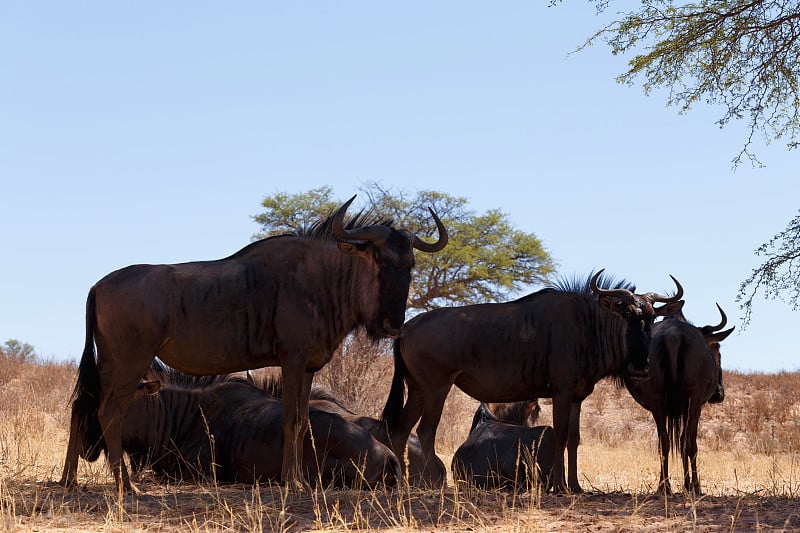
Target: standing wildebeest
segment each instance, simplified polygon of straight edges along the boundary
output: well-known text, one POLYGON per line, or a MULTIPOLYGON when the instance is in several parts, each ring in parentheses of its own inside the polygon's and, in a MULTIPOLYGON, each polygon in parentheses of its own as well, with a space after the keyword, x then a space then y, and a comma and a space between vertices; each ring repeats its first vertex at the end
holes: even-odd
POLYGON ((637 380, 625 379, 625 383, 633 398, 643 407, 652 413, 657 428, 661 466, 659 488, 671 494, 668 472, 668 460, 671 442, 673 450, 680 450, 684 475, 684 486, 687 492, 701 493, 696 464, 697 450, 697 432, 702 409, 705 403, 720 403, 724 398, 720 353, 720 344, 735 328, 720 331, 727 323, 727 316, 718 304, 722 322, 715 326, 696 327, 685 321, 682 314, 656 323, 653 328, 650 352, 650 371, 647 379, 637 380), (691 479, 689 470, 691 460, 691 479))
MULTIPOLYGON (((138 394, 131 403, 122 423, 122 444, 130 459, 132 470, 136 472, 148 464, 156 474, 176 479, 212 479, 216 481, 248 483, 280 480, 283 443, 281 428, 283 416, 281 400, 270 397, 251 383, 226 376, 202 377, 185 376, 169 369, 157 368, 147 375, 149 380, 140 387, 153 395, 138 394)), ((311 408, 309 412, 311 434, 306 434, 302 443, 304 450, 302 468, 309 480, 340 486, 372 485, 385 479, 396 479, 400 468, 398 460, 389 448, 376 440, 365 430, 337 415, 311 408)))
MULTIPOLYGON (((487 404, 481 403, 475 413, 469 435, 453 455, 452 470, 454 480, 468 483, 484 489, 507 488, 518 490, 529 490, 537 484, 541 485, 545 491, 551 486, 555 441, 553 428, 549 426, 529 426, 511 423, 495 415, 487 404)), ((538 412, 538 402, 517 402, 510 405, 514 408, 531 408, 538 412)), ((532 424, 536 419, 526 416, 523 420, 525 424, 532 424)))
MULTIPOLYGON (((311 388, 309 407, 318 410, 336 414, 369 432, 375 439, 387 446, 391 445, 386 430, 385 424, 374 418, 357 414, 344 405, 342 401, 329 391, 321 387, 315 385, 311 388)), ((446 475, 446 468, 442 460, 435 456, 433 464, 427 465, 417 436, 413 433, 409 436, 407 455, 408 461, 407 480, 411 486, 426 486, 426 471, 436 472, 440 475, 446 475)), ((282 398, 282 389, 280 377, 266 369, 250 373, 249 379, 259 388, 263 390, 271 397, 282 398)), ((514 413, 524 410, 527 417, 528 409, 514 409, 514 413)))
POLYGON ((301 470, 302 440, 307 428, 308 396, 315 370, 322 368, 348 333, 361 326, 373 338, 400 335, 414 262, 413 248, 431 253, 442 249, 447 243, 447 231, 431 209, 440 236, 436 243, 426 243, 407 230, 394 228, 390 222, 366 222, 360 214, 345 225, 344 216, 355 195, 332 216, 302 232, 259 240, 222 260, 166 265, 135 265, 110 273, 91 288, 87 299, 86 340, 73 400, 70 436, 61 484, 75 484, 79 457, 94 459, 104 447, 117 484, 132 490, 122 455, 121 423, 139 382, 155 356, 182 372, 197 374, 219 374, 266 366, 281 366, 285 387, 283 432, 285 444, 280 480, 294 488, 305 487, 301 470))
POLYGON ((669 316, 681 310, 683 289, 673 277, 678 289, 676 296, 666 297, 655 293, 637 294, 625 288, 603 289, 597 286, 602 270, 579 286, 545 289, 508 303, 490 303, 433 310, 410 319, 394 346, 395 372, 383 416, 388 425, 395 453, 400 457, 410 430, 421 417, 417 431, 425 456, 433 457, 435 437, 444 402, 453 383, 475 399, 485 402, 511 402, 546 397, 553 397, 553 422, 556 439, 553 483, 556 491, 565 491, 564 450, 568 447, 569 491, 580 492, 577 474, 577 452, 581 403, 591 392, 598 381, 606 376, 647 375, 647 351, 652 323, 656 316, 669 316), (403 407, 404 381, 408 386, 408 399, 403 407), (653 308, 654 302, 666 302, 664 306, 653 308))

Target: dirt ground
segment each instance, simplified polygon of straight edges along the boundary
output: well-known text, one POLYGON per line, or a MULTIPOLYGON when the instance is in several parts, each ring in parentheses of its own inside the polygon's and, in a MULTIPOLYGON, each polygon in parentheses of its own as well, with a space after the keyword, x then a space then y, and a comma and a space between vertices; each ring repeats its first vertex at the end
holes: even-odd
POLYGON ((489 493, 475 491, 458 493, 451 487, 443 491, 399 490, 357 491, 318 490, 308 495, 288 495, 276 486, 165 485, 149 482, 141 484, 142 494, 123 496, 121 508, 118 497, 110 492, 110 486, 94 486, 71 491, 38 482, 6 480, 2 526, 7 530, 52 531, 364 531, 653 531, 800 531, 800 504, 797 499, 744 494, 737 496, 672 496, 589 492, 579 495, 489 493))

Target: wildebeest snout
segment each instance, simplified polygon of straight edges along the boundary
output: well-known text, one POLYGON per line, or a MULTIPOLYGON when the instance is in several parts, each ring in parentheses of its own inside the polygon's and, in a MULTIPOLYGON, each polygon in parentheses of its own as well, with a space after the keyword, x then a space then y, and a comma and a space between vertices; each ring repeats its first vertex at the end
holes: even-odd
POLYGON ((648 378, 649 372, 649 358, 647 358, 644 363, 644 365, 637 365, 632 361, 628 361, 626 372, 630 378, 639 380, 648 378))
POLYGON ((724 399, 725 395, 724 386, 719 383, 714 392, 710 398, 709 397, 708 403, 721 403, 724 399))

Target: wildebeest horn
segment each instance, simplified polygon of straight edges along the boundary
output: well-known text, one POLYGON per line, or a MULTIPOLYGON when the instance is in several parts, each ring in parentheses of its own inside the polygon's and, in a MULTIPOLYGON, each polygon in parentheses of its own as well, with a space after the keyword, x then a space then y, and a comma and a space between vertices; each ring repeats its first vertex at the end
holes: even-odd
POLYGON ((339 239, 347 241, 377 241, 384 239, 388 236, 389 230, 386 226, 380 225, 375 225, 349 230, 344 228, 343 221, 346 211, 357 195, 354 195, 336 211, 331 222, 331 227, 334 235, 339 239))
POLYGON ((599 296, 614 297, 612 296, 620 297, 629 296, 632 294, 629 290, 620 288, 614 289, 606 289, 600 288, 597 284, 598 280, 605 269, 601 269, 593 275, 590 282, 590 289, 599 296))
POLYGON ((721 321, 718 325, 714 326, 708 325, 701 328, 704 332, 707 331, 711 333, 715 332, 724 328, 727 323, 727 317, 726 315, 718 303, 716 304, 721 316, 721 321))
POLYGON ((436 243, 428 243, 423 241, 418 237, 415 234, 412 241, 412 246, 418 250, 431 253, 440 251, 445 247, 449 239, 447 231, 443 224, 432 208, 428 208, 436 224, 439 237, 436 243))
POLYGON ((674 276, 670 275, 677 288, 677 293, 670 297, 665 296, 654 293, 647 293, 652 302, 670 303, 679 301, 682 297, 684 292, 682 286, 674 276))

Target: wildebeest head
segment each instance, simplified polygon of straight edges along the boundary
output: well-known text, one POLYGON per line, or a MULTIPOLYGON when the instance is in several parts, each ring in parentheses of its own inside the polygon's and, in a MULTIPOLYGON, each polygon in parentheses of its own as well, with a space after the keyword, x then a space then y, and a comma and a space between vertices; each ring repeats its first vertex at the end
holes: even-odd
POLYGON ((598 281, 604 269, 600 269, 592 278, 590 282, 590 288, 598 296, 600 304, 606 309, 619 315, 626 321, 628 326, 627 337, 627 343, 628 361, 626 365, 626 371, 630 377, 645 377, 649 371, 648 348, 653 322, 657 316, 671 316, 679 312, 682 308, 684 303, 681 299, 683 295, 683 288, 674 276, 670 276, 676 285, 677 291, 675 295, 668 297, 652 292, 641 294, 636 293, 624 288, 605 289, 598 287, 598 281), (666 304, 655 308, 654 303, 666 304))
POLYGON ((399 335, 405 319, 405 311, 411 279, 411 271, 415 264, 413 249, 431 253, 436 252, 444 248, 448 241, 448 234, 446 228, 433 210, 429 209, 437 227, 439 237, 436 243, 427 243, 409 230, 392 228, 390 224, 379 224, 353 229, 345 228, 343 222, 345 212, 355 198, 355 195, 338 209, 331 221, 332 231, 342 252, 364 258, 374 269, 378 284, 378 297, 369 316, 362 317, 365 328, 370 337, 377 339, 386 336, 395 337, 399 335))
POLYGON ((725 396, 722 375, 721 362, 720 343, 732 333, 736 326, 720 332, 727 323, 727 317, 721 307, 717 304, 721 317, 721 322, 714 326, 709 325, 703 326, 700 330, 708 346, 710 354, 715 362, 717 371, 719 372, 717 387, 707 403, 719 403, 723 401, 725 396))

